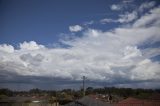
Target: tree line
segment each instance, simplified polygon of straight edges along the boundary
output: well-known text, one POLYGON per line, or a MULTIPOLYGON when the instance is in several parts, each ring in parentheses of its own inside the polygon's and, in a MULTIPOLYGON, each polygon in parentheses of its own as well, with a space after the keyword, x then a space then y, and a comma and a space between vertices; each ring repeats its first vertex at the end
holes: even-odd
MULTIPOLYGON (((16 91, 5 88, 1 88, 0 91, 0 98, 4 96, 9 96, 7 97, 14 96, 20 95, 18 96, 35 95, 43 96, 45 95, 49 96, 53 97, 51 96, 62 98, 79 98, 83 96, 83 91, 82 89, 78 90, 71 89, 55 90, 42 90, 37 88, 29 90, 30 91, 16 91)), ((121 88, 111 87, 97 88, 89 87, 85 89, 86 95, 95 94, 99 94, 108 95, 106 94, 117 95, 123 97, 127 97, 125 98, 132 96, 136 97, 143 98, 147 97, 153 93, 160 93, 160 89, 144 89, 138 88, 140 89, 125 88, 121 88)))

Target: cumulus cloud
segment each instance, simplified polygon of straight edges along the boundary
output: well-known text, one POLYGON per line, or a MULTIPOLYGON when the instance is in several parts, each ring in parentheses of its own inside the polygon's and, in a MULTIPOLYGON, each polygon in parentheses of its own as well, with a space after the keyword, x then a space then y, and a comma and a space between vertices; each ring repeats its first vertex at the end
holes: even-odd
POLYGON ((37 55, 33 56, 32 55, 28 53, 29 54, 22 54, 20 57, 20 59, 24 61, 25 63, 36 66, 37 64, 37 66, 40 65, 40 64, 42 60, 43 62, 44 56, 40 54, 35 54, 37 55))
POLYGON ((34 41, 26 42, 26 41, 22 43, 20 43, 20 49, 27 50, 34 50, 42 48, 44 48, 44 46, 43 45, 39 45, 34 41))
POLYGON ((83 28, 79 25, 75 25, 73 26, 69 26, 69 30, 72 32, 77 32, 82 30, 83 28))
POLYGON ((152 61, 151 57, 159 54, 158 49, 152 48, 146 48, 142 49, 138 47, 146 42, 154 43, 155 42, 160 41, 160 35, 159 13, 159 7, 153 9, 148 13, 138 19, 136 19, 134 23, 127 27, 116 28, 110 31, 103 31, 95 29, 91 29, 85 30, 82 34, 84 35, 80 38, 75 38, 71 40, 64 40, 63 44, 69 45, 69 48, 48 48, 43 45, 37 44, 35 41, 19 43, 20 47, 19 49, 14 49, 14 47, 10 45, 0 45, 0 69, 8 72, 15 73, 21 76, 32 76, 43 77, 41 76, 49 77, 60 78, 79 81, 82 76, 86 76, 88 80, 95 81, 106 82, 110 84, 126 84, 134 82, 139 82, 144 83, 149 81, 151 82, 160 81, 160 73, 159 71, 160 67, 160 63, 156 61, 152 61), (145 19, 147 21, 141 21, 145 19))
POLYGON ((10 53, 14 52, 14 47, 11 45, 4 44, 0 45, 0 51, 9 52, 10 53))

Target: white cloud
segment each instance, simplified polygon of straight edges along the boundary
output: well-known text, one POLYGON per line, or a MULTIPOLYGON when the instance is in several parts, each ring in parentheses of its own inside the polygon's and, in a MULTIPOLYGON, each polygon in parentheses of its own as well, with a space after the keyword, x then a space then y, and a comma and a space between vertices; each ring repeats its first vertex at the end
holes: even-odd
POLYGON ((135 47, 127 46, 124 51, 124 55, 125 55, 124 59, 127 59, 136 57, 136 58, 140 56, 142 56, 142 54, 140 50, 138 49, 136 48, 138 47, 135 47))
POLYGON ((126 3, 131 3, 135 0, 124 0, 121 2, 126 3))
POLYGON ((131 12, 133 13, 126 13, 122 15, 120 15, 120 17, 117 21, 121 23, 128 22, 126 23, 131 22, 139 17, 138 16, 138 15, 136 11, 131 12))
POLYGON ((153 26, 151 25, 156 26, 158 26, 156 25, 160 26, 160 22, 159 21, 160 17, 159 13, 160 15, 160 8, 157 8, 150 10, 150 13, 147 13, 143 16, 137 21, 132 25, 135 27, 144 27, 148 25, 153 26))
POLYGON ((110 6, 111 10, 115 10, 115 11, 123 9, 122 8, 122 6, 117 4, 113 4, 112 6, 111 4, 111 8, 110 6))
POLYGON ((77 32, 82 30, 83 28, 79 25, 75 25, 73 26, 69 26, 69 30, 72 32, 77 32))
POLYGON ((130 6, 130 9, 132 5, 133 7, 133 2, 132 4, 133 0, 123 0, 121 1, 117 4, 112 4, 110 7, 111 10, 115 11, 119 11, 123 9, 126 9, 126 7, 130 6))
POLYGON ((156 79, 154 80, 159 79, 160 75, 159 74, 159 66, 160 68, 159 63, 154 63, 149 60, 150 59, 146 59, 144 60, 143 60, 136 65, 136 69, 135 67, 132 71, 132 78, 138 80, 151 80, 156 79))
POLYGON ((84 25, 88 26, 86 25, 90 25, 94 24, 94 22, 92 19, 92 21, 84 22, 84 25))
MULTIPOLYGON (((117 23, 117 22, 120 23, 128 23, 133 21, 138 18, 138 15, 141 15, 144 10, 153 8, 154 7, 156 3, 155 1, 150 1, 152 2, 146 2, 142 3, 139 7, 134 7, 134 10, 131 12, 125 12, 125 14, 120 14, 118 19, 114 19, 106 18, 100 20, 100 24, 101 23, 103 24, 112 22, 117 23)), ((130 0, 132 1, 129 0, 129 1, 124 0, 123 2, 122 0, 123 4, 122 3, 118 4, 114 4, 111 6, 111 10, 120 10, 126 8, 124 9, 130 8, 132 8, 128 6, 132 5, 130 3, 134 1, 130 0), (128 3, 130 4, 125 4, 128 3)), ((157 14, 159 14, 158 12, 157 14)), ((145 19, 144 21, 146 21, 145 19)))
POLYGON ((20 43, 20 49, 27 50, 34 50, 44 48, 44 46, 43 45, 39 45, 34 41, 29 41, 31 42, 26 42, 20 43))
POLYGON ((102 23, 103 24, 113 22, 117 22, 117 21, 112 19, 106 18, 102 19, 101 18, 100 23, 102 23))
POLYGON ((121 14, 119 15, 119 19, 114 19, 116 20, 107 18, 104 19, 101 19, 100 22, 101 23, 103 24, 112 22, 117 23, 117 22, 120 23, 128 23, 133 21, 138 18, 138 15, 136 11, 134 11, 130 13, 126 12, 125 14, 121 14))
POLYGON ((152 2, 146 2, 140 5, 139 10, 141 12, 142 12, 146 9, 149 9, 155 6, 156 2, 154 1, 150 1, 152 2))
POLYGON ((154 57, 158 55, 160 55, 160 48, 158 47, 156 48, 147 48, 142 50, 143 55, 146 57, 150 58, 154 57))
MULTIPOLYGON (((20 75, 41 76, 45 76, 65 78, 76 80, 80 80, 84 74, 89 80, 93 80, 104 81, 110 83, 117 83, 118 80, 118 84, 132 82, 136 81, 145 82, 146 80, 155 81, 153 80, 160 81, 160 71, 159 73, 160 66, 160 62, 151 61, 150 57, 158 55, 157 54, 158 49, 148 48, 142 50, 137 47, 145 42, 151 41, 149 42, 152 43, 160 41, 160 25, 156 24, 160 22, 158 19, 159 15, 155 15, 155 13, 159 13, 159 7, 151 10, 150 14, 143 16, 139 19, 135 20, 135 22, 130 27, 126 27, 116 28, 110 31, 104 31, 93 29, 89 29, 81 34, 84 35, 80 38, 76 38, 63 42, 70 46, 70 48, 48 48, 33 41, 29 42, 20 43, 20 49, 13 50, 15 51, 6 53, 4 48, 8 48, 8 46, 5 47, 1 45, 2 50, 0 50, 0 66, 1 70, 6 70, 20 75), (150 26, 145 26, 152 21, 155 23, 150 26), (146 19, 150 21, 140 22, 144 19, 145 21, 146 19), (127 80, 129 82, 123 82, 127 80)), ((11 44, 9 48, 12 48, 11 44)))
POLYGON ((14 47, 12 45, 2 44, 4 45, 0 45, 0 51, 2 51, 12 53, 14 52, 14 47))
MULTIPOLYGON (((128 7, 131 8, 128 6, 133 6, 133 4, 130 4, 134 1, 132 0, 123 0, 121 3, 117 4, 110 5, 112 6, 110 7, 112 11, 113 10, 118 11, 123 9, 127 7, 128 9, 128 7)), ((149 2, 145 2, 143 3, 139 6, 137 11, 142 12, 147 9, 149 9, 155 6, 156 2, 155 1, 151 1, 149 2)))

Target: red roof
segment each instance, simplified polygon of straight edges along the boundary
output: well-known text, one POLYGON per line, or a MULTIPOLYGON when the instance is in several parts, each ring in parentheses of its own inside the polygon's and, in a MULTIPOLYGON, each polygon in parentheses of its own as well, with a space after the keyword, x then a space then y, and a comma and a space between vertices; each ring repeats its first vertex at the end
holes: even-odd
POLYGON ((120 102, 115 105, 117 106, 160 106, 160 101, 147 100, 143 100, 130 97, 126 99, 121 101, 120 102))
POLYGON ((130 97, 126 99, 119 102, 120 104, 123 103, 121 104, 126 103, 136 103, 140 104, 144 102, 143 100, 138 99, 130 97))
POLYGON ((154 100, 159 100, 160 102, 160 93, 156 93, 154 94, 153 94, 148 98, 154 100))

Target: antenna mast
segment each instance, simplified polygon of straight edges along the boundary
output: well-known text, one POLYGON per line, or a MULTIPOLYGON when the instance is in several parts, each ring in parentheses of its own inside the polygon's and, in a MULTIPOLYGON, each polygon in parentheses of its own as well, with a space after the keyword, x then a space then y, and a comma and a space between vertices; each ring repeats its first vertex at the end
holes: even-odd
POLYGON ((85 96, 85 81, 86 77, 84 75, 83 77, 83 96, 85 96))

